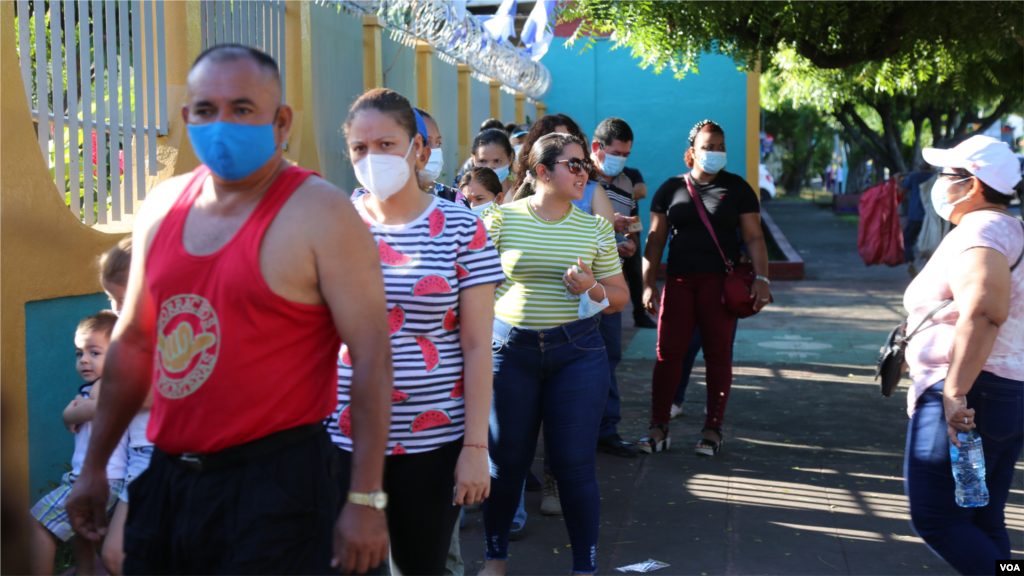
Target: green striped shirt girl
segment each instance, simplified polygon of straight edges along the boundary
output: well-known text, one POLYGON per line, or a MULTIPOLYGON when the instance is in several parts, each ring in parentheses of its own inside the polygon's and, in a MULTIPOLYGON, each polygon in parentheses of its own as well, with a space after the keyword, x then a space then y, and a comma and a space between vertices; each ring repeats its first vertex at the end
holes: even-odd
MULTIPOLYGON (((489 208, 482 216, 491 238, 501 257, 502 267, 507 280, 496 292, 495 317, 516 326, 534 330, 543 330, 578 320, 579 299, 567 293, 562 278, 567 269, 577 263, 577 256, 592 269, 595 279, 601 280, 621 273, 613 226, 605 219, 587 214, 574 206, 566 216, 555 222, 546 222, 534 213, 527 198, 512 203, 489 208)), ((591 292, 591 298, 598 300, 604 299, 599 286, 591 292)))

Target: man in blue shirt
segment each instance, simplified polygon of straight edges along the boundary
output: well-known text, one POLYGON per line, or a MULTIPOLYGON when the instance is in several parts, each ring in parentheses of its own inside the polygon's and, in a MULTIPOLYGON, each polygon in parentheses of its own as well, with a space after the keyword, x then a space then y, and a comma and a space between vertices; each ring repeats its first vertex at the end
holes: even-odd
POLYGON ((930 179, 933 175, 928 166, 921 166, 918 171, 909 173, 898 186, 908 192, 908 221, 904 233, 905 257, 913 277, 916 271, 913 267, 914 249, 926 215, 920 192, 920 185, 930 179))

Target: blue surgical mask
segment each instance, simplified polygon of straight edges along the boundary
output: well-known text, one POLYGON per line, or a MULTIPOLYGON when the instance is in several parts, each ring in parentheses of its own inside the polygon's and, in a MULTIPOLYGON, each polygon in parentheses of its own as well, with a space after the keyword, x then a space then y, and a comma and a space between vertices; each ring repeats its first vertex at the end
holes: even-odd
POLYGON ((952 203, 948 202, 947 191, 952 184, 959 183, 972 178, 968 177, 955 181, 951 181, 944 177, 939 177, 933 185, 931 192, 931 198, 933 207, 938 215, 943 219, 948 221, 955 205, 970 199, 970 196, 966 196, 952 203))
POLYGON ((703 171, 707 173, 714 174, 722 170, 726 164, 726 153, 714 151, 697 151, 697 160, 703 171))
POLYGON ((606 153, 604 162, 600 166, 600 170, 605 176, 612 177, 618 176, 622 171, 626 163, 626 157, 620 156, 614 156, 606 153))
POLYGON ((479 215, 483 213, 487 209, 493 205, 493 200, 485 203, 474 206, 471 208, 475 213, 479 215))
POLYGON ((187 124, 190 141, 197 157, 219 178, 229 181, 236 181, 246 178, 268 162, 274 155, 277 149, 272 123, 263 125, 252 125, 224 122, 216 122, 202 125, 187 124))
POLYGON ((499 180, 499 182, 504 182, 508 178, 509 172, 509 164, 500 168, 493 169, 499 180))
MULTIPOLYGON (((590 298, 589 292, 599 285, 595 282, 594 286, 589 290, 580 295, 580 302, 578 308, 578 317, 581 319, 589 318, 599 313, 610 305, 606 292, 602 301, 596 301, 590 298)), ((603 285, 601 290, 604 291, 603 285)))

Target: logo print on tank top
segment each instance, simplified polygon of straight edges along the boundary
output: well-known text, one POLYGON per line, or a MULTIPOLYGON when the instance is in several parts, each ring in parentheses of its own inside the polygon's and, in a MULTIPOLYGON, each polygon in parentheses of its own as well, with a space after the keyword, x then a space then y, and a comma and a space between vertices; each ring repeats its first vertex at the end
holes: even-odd
POLYGON ((157 322, 157 346, 154 367, 156 388, 164 396, 170 399, 182 398, 196 391, 207 379, 214 368, 220 348, 220 329, 216 312, 208 301, 200 295, 184 294, 171 297, 161 305, 157 322))

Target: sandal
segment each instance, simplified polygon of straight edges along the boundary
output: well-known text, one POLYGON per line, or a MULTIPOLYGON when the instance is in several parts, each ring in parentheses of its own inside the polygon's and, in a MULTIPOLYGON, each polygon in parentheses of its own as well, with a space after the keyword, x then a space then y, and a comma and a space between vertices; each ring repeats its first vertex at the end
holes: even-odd
POLYGON ((660 424, 651 424, 649 430, 656 428, 661 429, 664 435, 660 441, 655 442, 651 436, 641 438, 636 445, 639 451, 650 454, 668 450, 671 444, 668 427, 660 424), (647 446, 639 444, 643 442, 647 446))
POLYGON ((696 445, 695 452, 697 456, 707 457, 711 457, 719 453, 724 442, 724 436, 720 427, 717 428, 705 427, 702 428, 702 432, 709 430, 716 432, 719 436, 719 440, 717 443, 712 440, 701 438, 696 445))

